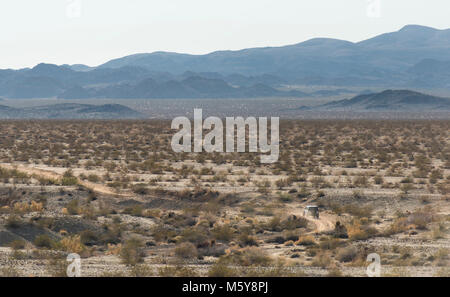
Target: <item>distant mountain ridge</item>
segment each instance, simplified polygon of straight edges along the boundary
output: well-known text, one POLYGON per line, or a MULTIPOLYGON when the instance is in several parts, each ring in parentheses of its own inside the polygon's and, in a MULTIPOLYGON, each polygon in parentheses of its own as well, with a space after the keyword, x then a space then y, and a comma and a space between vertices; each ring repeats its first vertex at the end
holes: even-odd
POLYGON ((308 95, 299 91, 280 91, 266 85, 260 84, 256 84, 250 87, 233 87, 221 79, 210 79, 196 76, 192 76, 180 81, 172 80, 160 83, 151 78, 146 79, 134 85, 130 84, 119 84, 98 88, 85 88, 78 86, 68 89, 58 97, 64 99, 108 98, 136 99, 141 98, 235 98, 268 97, 302 97, 308 95))
POLYGON ((416 25, 408 25, 398 31, 384 34, 357 43, 329 38, 316 38, 297 44, 279 47, 250 48, 237 51, 218 51, 203 55, 194 55, 163 52, 148 53, 132 55, 112 60, 97 67, 91 67, 81 64, 60 66, 42 63, 32 68, 16 70, 0 70, 0 97, 9 98, 45 98, 54 97, 71 99, 92 98, 225 98, 323 96, 338 94, 340 92, 325 90, 311 94, 295 91, 285 91, 284 85, 338 86, 340 90, 349 87, 362 87, 384 89, 450 89, 450 29, 442 30, 416 25))
POLYGON ((88 71, 75 71, 68 67, 49 64, 39 64, 33 68, 15 71, 7 70, 0 70, 0 95, 9 98, 44 98, 55 97, 69 99, 102 98, 233 98, 256 97, 301 97, 307 94, 297 91, 283 91, 276 89, 271 86, 283 82, 279 78, 267 75, 249 77, 238 75, 223 76, 218 73, 202 73, 186 72, 180 75, 160 72, 153 72, 141 67, 133 66, 125 66, 117 69, 101 68, 88 71))
POLYGON ((445 98, 428 95, 422 93, 406 90, 387 90, 379 93, 365 94, 353 97, 354 98, 329 102, 325 104, 313 107, 301 107, 302 110, 329 111, 434 111, 450 111, 450 98, 445 98))
POLYGON ((21 108, 15 108, 3 105, 0 105, 0 119, 133 119, 146 118, 143 114, 125 106, 118 104, 95 105, 87 104, 64 103, 60 104, 21 108))
POLYGON ((416 25, 408 25, 398 31, 380 35, 370 39, 355 43, 341 40, 326 38, 316 38, 297 44, 279 47, 271 47, 244 49, 237 51, 219 51, 204 55, 193 55, 162 52, 132 55, 112 60, 99 66, 99 68, 116 68, 126 66, 138 66, 157 71, 167 71, 177 73, 181 73, 185 71, 204 72, 218 72, 226 74, 238 73, 245 76, 267 74, 279 77, 290 82, 343 85, 383 85, 390 82, 394 78, 398 84, 407 86, 415 78, 411 77, 402 78, 406 70, 424 59, 432 59, 440 61, 450 61, 450 29, 442 30, 416 25))

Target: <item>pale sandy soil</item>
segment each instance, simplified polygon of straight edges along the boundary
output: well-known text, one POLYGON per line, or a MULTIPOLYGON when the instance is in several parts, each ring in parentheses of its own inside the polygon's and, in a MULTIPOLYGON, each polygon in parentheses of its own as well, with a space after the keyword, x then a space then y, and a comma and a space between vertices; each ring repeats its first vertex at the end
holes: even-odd
MULTIPOLYGON (((111 275, 130 275, 131 269, 122 263, 117 256, 110 255, 102 256, 96 256, 85 259, 81 259, 81 275, 87 277, 111 275)), ((5 268, 12 267, 23 276, 36 277, 42 277, 51 275, 43 260, 10 260, 8 256, 11 252, 11 248, 0 248, 0 267, 5 268)), ((450 267, 443 267, 439 268, 433 267, 427 267, 405 266, 397 267, 389 265, 381 265, 381 276, 403 276, 426 277, 441 275, 448 275, 450 272, 450 267)), ((306 276, 327 276, 330 270, 322 268, 299 265, 294 265, 286 268, 286 270, 297 274, 303 274, 306 276)), ((341 265, 339 268, 343 275, 347 275, 365 277, 366 273, 367 267, 350 267, 341 265)), ((194 270, 200 275, 206 275, 209 268, 209 264, 184 264, 182 265, 194 270)), ((156 275, 158 270, 169 266, 164 264, 155 264, 153 259, 149 257, 144 264, 151 269, 156 275)), ((270 270, 270 267, 264 268, 253 268, 249 267, 248 270, 256 269, 260 270, 270 270)), ((230 268, 238 268, 231 265, 230 268)))
MULTIPOLYGON (((57 168, 45 166, 22 164, 14 164, 0 163, 0 167, 1 166, 7 169, 16 169, 19 171, 26 173, 30 175, 36 175, 47 178, 52 179, 60 179, 64 173, 68 169, 62 168, 57 168)), ((101 184, 94 183, 87 181, 78 181, 81 185, 96 192, 103 194, 112 195, 122 195, 116 192, 115 192, 108 187, 101 184)))

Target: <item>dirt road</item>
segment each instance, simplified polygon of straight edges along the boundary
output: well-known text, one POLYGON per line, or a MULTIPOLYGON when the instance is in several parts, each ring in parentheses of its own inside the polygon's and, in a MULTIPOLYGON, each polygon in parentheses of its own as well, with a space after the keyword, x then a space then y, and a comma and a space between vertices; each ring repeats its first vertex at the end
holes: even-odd
POLYGON ((329 231, 334 229, 336 220, 334 216, 326 213, 321 213, 319 219, 308 218, 308 220, 312 221, 316 226, 316 228, 315 232, 324 232, 329 231))
MULTIPOLYGON (((329 231, 334 229, 336 221, 337 220, 335 216, 331 214, 325 212, 321 212, 319 216, 319 219, 316 219, 311 216, 307 216, 306 218, 316 226, 313 232, 315 233, 318 232, 324 232, 329 231)), ((289 214, 298 216, 303 217, 304 207, 305 209, 306 204, 297 204, 289 210, 289 214)))
MULTIPOLYGON (((7 169, 16 169, 27 174, 32 175, 36 175, 52 179, 59 179, 63 176, 64 168, 58 168, 60 172, 57 172, 52 170, 40 168, 35 165, 24 164, 20 164, 0 163, 0 166, 7 169)), ((324 232, 329 231, 334 229, 336 218, 334 215, 324 212, 322 212, 319 219, 315 219, 310 216, 306 218, 316 226, 313 232, 324 232)), ((129 196, 122 193, 118 193, 113 190, 105 185, 93 183, 88 181, 83 181, 79 180, 79 184, 89 189, 98 193, 103 194, 117 196, 129 196)), ((292 206, 289 210, 289 214, 295 215, 300 217, 303 216, 304 206, 305 208, 306 204, 299 203, 292 206)))
MULTIPOLYGON (((63 174, 53 171, 47 169, 43 169, 35 167, 29 165, 19 164, 0 163, 0 167, 11 170, 12 169, 16 169, 21 172, 25 173, 29 175, 35 175, 51 179, 60 179, 63 175, 63 174)), ((87 181, 83 181, 79 180, 79 184, 95 192, 102 194, 118 196, 123 196, 123 194, 118 194, 108 187, 104 185, 94 183, 87 181)))

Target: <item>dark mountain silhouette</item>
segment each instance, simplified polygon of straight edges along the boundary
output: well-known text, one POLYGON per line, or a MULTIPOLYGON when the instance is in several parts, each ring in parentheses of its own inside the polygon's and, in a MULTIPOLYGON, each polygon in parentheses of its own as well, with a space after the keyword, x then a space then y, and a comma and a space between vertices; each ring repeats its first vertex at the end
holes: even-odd
POLYGON ((428 95, 417 92, 406 90, 387 90, 382 92, 369 94, 359 95, 350 99, 339 100, 318 106, 312 107, 301 107, 302 110, 313 110, 330 111, 334 110, 345 111, 430 111, 434 110, 439 111, 450 111, 450 99, 428 95))
POLYGON ((221 79, 209 79, 197 76, 193 76, 180 81, 172 80, 160 83, 151 78, 146 79, 134 85, 128 84, 118 84, 100 88, 85 88, 77 86, 71 88, 59 95, 59 98, 64 99, 104 98, 122 98, 126 99, 139 98, 241 98, 264 97, 302 97, 308 95, 299 91, 280 91, 269 86, 261 84, 257 84, 250 87, 233 87, 221 79))
POLYGON ((410 68, 409 68, 407 72, 411 77, 411 84, 417 87, 430 88, 439 88, 450 89, 450 61, 440 61, 432 59, 424 59, 410 68))
POLYGON ((73 86, 64 91, 63 93, 59 95, 60 98, 71 99, 88 99, 94 96, 94 94, 86 89, 80 86, 73 86))
POLYGON ((186 72, 181 75, 174 75, 164 72, 153 72, 142 67, 132 66, 125 66, 117 69, 101 68, 88 71, 75 71, 65 66, 60 66, 42 63, 31 69, 24 69, 16 71, 10 70, 0 70, 0 95, 10 98, 42 98, 55 97, 71 99, 104 98, 228 98, 254 97, 265 96, 302 96, 306 94, 299 92, 285 92, 275 89, 271 86, 282 82, 277 77, 268 75, 249 77, 238 75, 224 76, 218 73, 202 73, 186 72))
POLYGON ((46 98, 51 97, 58 93, 62 92, 64 89, 64 84, 56 79, 50 77, 42 76, 23 76, 11 81, 8 81, 5 86, 6 91, 2 95, 12 98, 46 98))
POLYGON ((18 108, 9 107, 4 105, 0 105, 0 119, 128 119, 145 118, 144 115, 134 110, 122 105, 116 104, 95 105, 66 103, 64 104, 59 104, 40 106, 36 107, 18 108))

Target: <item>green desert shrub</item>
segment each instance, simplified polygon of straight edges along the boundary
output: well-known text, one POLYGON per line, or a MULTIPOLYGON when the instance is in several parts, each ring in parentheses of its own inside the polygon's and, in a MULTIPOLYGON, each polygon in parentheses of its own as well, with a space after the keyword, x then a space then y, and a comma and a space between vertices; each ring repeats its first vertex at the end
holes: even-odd
POLYGON ((67 170, 63 175, 63 176, 61 180, 61 185, 66 186, 71 186, 76 185, 78 184, 78 180, 77 177, 74 176, 72 171, 71 170, 67 170))
POLYGON ((195 258, 198 256, 198 252, 196 246, 189 242, 183 242, 176 246, 175 251, 175 255, 180 258, 187 259, 195 258))
POLYGON ((144 244, 140 239, 136 238, 131 238, 124 243, 120 252, 120 257, 123 263, 127 265, 135 265, 143 262, 144 252, 144 244))
POLYGON ((357 256, 358 252, 358 250, 356 247, 352 246, 344 248, 343 248, 339 250, 336 258, 341 262, 350 262, 354 260, 357 256))
POLYGON ((34 242, 33 242, 36 247, 50 249, 54 246, 55 242, 51 239, 49 235, 45 234, 43 234, 35 237, 34 242))

